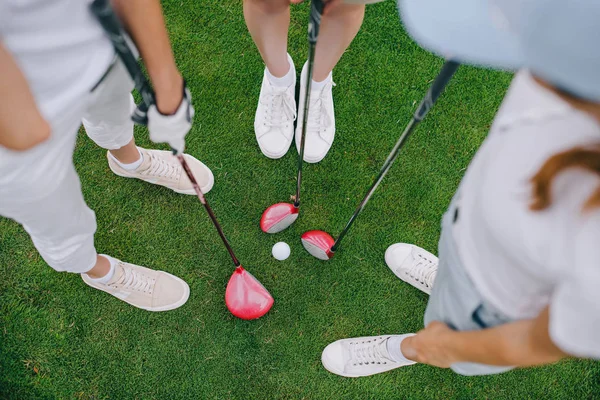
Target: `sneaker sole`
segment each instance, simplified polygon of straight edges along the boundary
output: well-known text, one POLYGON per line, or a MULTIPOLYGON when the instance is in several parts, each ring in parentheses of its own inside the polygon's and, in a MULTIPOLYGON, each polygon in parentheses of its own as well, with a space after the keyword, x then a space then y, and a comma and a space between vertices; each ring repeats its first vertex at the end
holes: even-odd
POLYGON ((91 281, 84 278, 84 274, 81 274, 83 281, 89 286, 93 288, 104 292, 116 298, 117 299, 129 304, 134 307, 148 311, 155 312, 167 311, 176 309, 182 306, 186 303, 189 298, 190 291, 189 286, 186 282, 179 278, 171 274, 161 271, 163 273, 169 276, 182 283, 184 287, 184 294, 182 298, 178 301, 172 304, 166 306, 156 307, 142 307, 135 304, 131 302, 126 299, 122 299, 114 295, 110 292, 96 285, 91 281))
POLYGON ((292 140, 290 140, 286 150, 284 152, 280 153, 271 153, 262 147, 255 128, 255 136, 260 149, 263 155, 270 159, 279 159, 283 157, 288 153, 292 143, 292 140))

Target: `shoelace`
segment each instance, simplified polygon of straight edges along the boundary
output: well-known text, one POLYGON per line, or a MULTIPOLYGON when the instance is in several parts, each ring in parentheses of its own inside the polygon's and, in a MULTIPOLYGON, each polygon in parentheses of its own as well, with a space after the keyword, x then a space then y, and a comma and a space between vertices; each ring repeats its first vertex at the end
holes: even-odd
POLYGON ((418 254, 413 254, 416 262, 408 272, 410 276, 419 282, 424 284, 428 287, 432 287, 436 272, 437 272, 437 264, 433 261, 417 253, 418 254))
POLYGON ((133 290, 140 291, 151 294, 154 287, 155 280, 154 279, 139 273, 132 269, 122 266, 123 270, 123 273, 119 279, 114 283, 117 285, 122 285, 125 289, 129 289, 133 290))
POLYGON ((293 98, 287 92, 287 88, 271 87, 271 92, 267 94, 266 105, 267 105, 265 117, 264 125, 268 127, 279 127, 296 119, 296 111, 293 98))
POLYGON ((392 361, 386 356, 387 352, 384 348, 387 344, 385 340, 372 339, 371 340, 356 342, 350 342, 350 357, 353 366, 371 365, 378 364, 387 364, 392 361))
POLYGON ((326 94, 330 91, 332 86, 336 84, 332 81, 322 89, 317 97, 313 99, 311 95, 311 98, 309 108, 309 112, 307 128, 307 132, 316 133, 320 135, 325 140, 329 140, 322 135, 331 125, 333 121, 333 116, 329 114, 329 110, 326 106, 326 94))
POLYGON ((151 152, 144 153, 149 156, 151 160, 148 169, 142 172, 143 174, 151 176, 158 176, 171 179, 176 179, 180 176, 181 168, 180 164, 174 163, 170 163, 166 160, 157 156, 151 152))

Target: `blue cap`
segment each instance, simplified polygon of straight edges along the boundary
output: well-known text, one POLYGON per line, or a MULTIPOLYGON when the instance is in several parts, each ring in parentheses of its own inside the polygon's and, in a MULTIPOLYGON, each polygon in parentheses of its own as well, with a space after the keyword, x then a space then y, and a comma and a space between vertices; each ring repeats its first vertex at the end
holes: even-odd
POLYGON ((401 15, 407 30, 418 43, 437 54, 464 63, 509 70, 525 68, 550 84, 575 96, 600 103, 600 0, 398 0, 401 15))

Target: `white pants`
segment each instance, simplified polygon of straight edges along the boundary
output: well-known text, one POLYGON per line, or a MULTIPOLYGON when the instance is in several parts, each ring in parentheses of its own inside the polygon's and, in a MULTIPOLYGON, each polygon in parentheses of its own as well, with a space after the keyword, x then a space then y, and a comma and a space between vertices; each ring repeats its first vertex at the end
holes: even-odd
POLYGON ((0 147, 0 215, 15 220, 25 228, 43 259, 55 270, 81 273, 89 271, 96 263, 96 252, 93 239, 96 228, 95 214, 85 203, 81 190, 80 182, 72 161, 78 130, 82 121, 89 137, 101 147, 108 149, 119 149, 133 140, 133 124, 130 117, 134 104, 131 94, 133 83, 122 64, 117 62, 101 84, 78 103, 65 110, 65 117, 50 121, 52 132, 49 140, 25 152, 16 152, 0 147))

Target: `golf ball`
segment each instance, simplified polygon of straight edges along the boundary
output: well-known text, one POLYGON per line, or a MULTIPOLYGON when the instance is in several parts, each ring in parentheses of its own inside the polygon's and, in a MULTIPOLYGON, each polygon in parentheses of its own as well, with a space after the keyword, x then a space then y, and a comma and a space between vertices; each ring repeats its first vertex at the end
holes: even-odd
POLYGON ((283 242, 278 242, 273 246, 272 250, 272 254, 274 258, 281 261, 287 259, 290 255, 291 251, 289 246, 287 243, 283 242))

